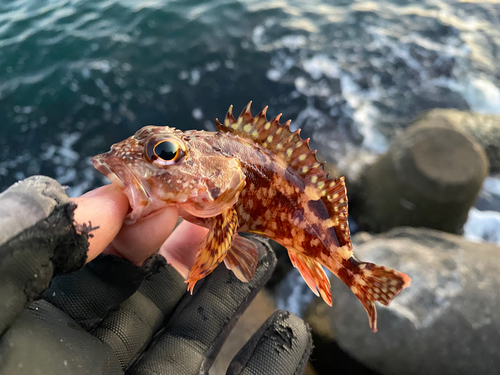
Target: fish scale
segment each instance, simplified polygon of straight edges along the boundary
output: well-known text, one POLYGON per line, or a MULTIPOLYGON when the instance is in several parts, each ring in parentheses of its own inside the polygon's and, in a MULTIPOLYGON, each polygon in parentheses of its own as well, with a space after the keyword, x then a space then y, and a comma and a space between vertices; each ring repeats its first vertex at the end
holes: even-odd
POLYGON ((133 136, 111 147, 110 152, 93 157, 95 167, 123 189, 129 199, 132 210, 128 217, 131 222, 171 205, 178 205, 180 217, 210 230, 202 242, 194 264, 186 281, 191 293, 197 281, 207 276, 222 262, 243 282, 253 278, 258 261, 258 255, 254 244, 237 233, 248 232, 262 235, 275 241, 287 248, 291 262, 298 269, 308 286, 328 304, 332 304, 330 284, 323 267, 329 270, 346 284, 365 307, 373 332, 377 330, 375 300, 386 305, 411 282, 408 276, 393 269, 357 260, 353 254, 348 223, 348 201, 344 178, 330 179, 323 169, 324 162, 317 161, 316 151, 309 148, 309 139, 301 139, 299 130, 293 132, 289 130, 290 121, 280 124, 280 115, 269 121, 266 116, 267 106, 255 118, 250 111, 251 101, 238 118, 234 118, 230 107, 223 123, 216 120, 217 132, 195 131, 184 132, 170 127, 148 126, 141 129, 133 136))

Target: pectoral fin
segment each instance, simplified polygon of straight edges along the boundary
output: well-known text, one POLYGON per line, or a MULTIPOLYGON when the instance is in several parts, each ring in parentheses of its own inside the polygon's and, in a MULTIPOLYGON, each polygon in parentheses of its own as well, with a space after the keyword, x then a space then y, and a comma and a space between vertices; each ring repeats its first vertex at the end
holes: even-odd
POLYGON ((196 203, 189 202, 184 204, 179 205, 184 211, 195 217, 202 218, 211 218, 233 207, 238 200, 240 194, 246 185, 245 176, 238 161, 231 159, 231 163, 223 166, 228 172, 223 174, 225 180, 214 183, 211 179, 205 178, 201 184, 199 194, 204 198, 196 203))
POLYGON ((233 240, 232 247, 228 252, 224 260, 225 264, 228 269, 232 270, 236 277, 243 282, 247 282, 252 279, 255 273, 258 262, 258 254, 256 246, 253 242, 243 237, 236 235, 233 240))
POLYGON ((212 227, 202 242, 194 264, 186 281, 188 284, 188 290, 192 293, 194 287, 197 281, 203 278, 209 274, 223 261, 232 245, 232 243, 238 227, 238 218, 237 213, 232 207, 216 216, 212 227))
POLYGON ((307 256, 289 250, 288 253, 293 266, 297 268, 308 286, 318 297, 320 294, 323 299, 328 305, 332 306, 332 300, 330 282, 322 267, 318 262, 307 256))

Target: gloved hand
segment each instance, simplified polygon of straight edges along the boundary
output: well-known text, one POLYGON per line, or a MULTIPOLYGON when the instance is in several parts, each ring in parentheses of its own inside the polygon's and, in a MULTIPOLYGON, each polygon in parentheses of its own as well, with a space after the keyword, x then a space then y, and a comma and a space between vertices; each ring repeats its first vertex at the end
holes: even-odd
MULTIPOLYGON (((147 254, 150 250, 139 249, 134 252, 127 244, 137 248, 143 243, 153 247, 158 231, 148 232, 156 221, 162 225, 160 218, 152 218, 147 222, 134 224, 149 235, 135 242, 131 235, 133 229, 123 227, 118 234, 111 229, 112 219, 103 214, 101 228, 90 231, 90 225, 75 225, 73 218, 75 207, 55 181, 44 177, 23 180, 0 195, 0 375, 23 374, 173 374, 177 375, 206 374, 221 346, 237 319, 269 278, 277 262, 267 242, 252 238, 258 244, 260 259, 255 277, 248 283, 243 283, 221 265, 209 276, 198 283, 192 296, 187 294, 177 248, 186 251, 181 245, 165 256, 176 268, 166 263, 162 255, 153 255, 145 263, 138 257, 133 263, 115 255, 134 254, 147 254), (108 254, 102 254, 82 268, 87 256, 92 258, 105 248, 108 254), (87 241, 89 234, 96 236, 90 239, 90 250, 87 241), (111 245, 101 245, 112 240, 111 245)), ((285 311, 279 311, 271 316, 235 357, 228 370, 227 374, 302 374, 312 346, 309 330, 301 319, 285 311)), ((181 238, 174 233, 166 244, 181 244, 181 238)), ((184 243, 197 242, 197 238, 186 238, 184 243)))

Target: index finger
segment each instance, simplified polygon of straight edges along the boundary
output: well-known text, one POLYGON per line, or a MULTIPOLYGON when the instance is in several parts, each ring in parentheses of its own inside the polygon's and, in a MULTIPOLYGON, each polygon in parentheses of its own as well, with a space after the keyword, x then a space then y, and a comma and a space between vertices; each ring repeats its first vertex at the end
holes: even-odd
POLYGON ((169 236, 174 228, 178 217, 177 206, 173 206, 162 209, 157 212, 139 220, 133 224, 124 224, 105 252, 109 254, 114 254, 125 258, 135 264, 140 266, 144 261, 157 251, 169 236))
POLYGON ((103 252, 120 256, 139 266, 151 255, 156 252, 172 231, 177 220, 177 207, 167 207, 130 225, 122 225, 129 208, 129 200, 121 189, 113 184, 92 190, 81 197, 72 199, 77 205, 75 212, 75 221, 79 224, 90 224, 96 228, 91 232, 93 237, 89 239, 88 261, 92 260, 98 255, 103 252))
POLYGON ((128 199, 123 193, 120 188, 112 184, 95 189, 89 192, 80 197, 70 199, 78 205, 73 215, 75 222, 81 225, 86 224, 97 228, 91 232, 92 236, 88 238, 89 244, 88 257, 87 262, 92 260, 103 251, 116 236, 121 228, 129 207, 128 199))

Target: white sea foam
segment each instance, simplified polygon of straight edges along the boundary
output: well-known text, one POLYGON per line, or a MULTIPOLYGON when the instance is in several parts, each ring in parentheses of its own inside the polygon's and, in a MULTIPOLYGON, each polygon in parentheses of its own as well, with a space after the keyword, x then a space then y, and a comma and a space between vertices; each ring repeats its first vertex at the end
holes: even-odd
POLYGON ((266 72, 266 76, 269 80, 274 81, 279 81, 282 75, 280 71, 276 69, 270 69, 266 72))
POLYGON ((68 185, 66 192, 70 197, 77 197, 81 195, 93 186, 96 174, 90 160, 85 160, 83 169, 79 153, 74 150, 75 144, 81 137, 81 132, 74 132, 72 133, 62 133, 60 136, 60 145, 51 145, 47 147, 44 153, 40 155, 40 159, 46 161, 51 161, 56 165, 54 178, 62 185, 68 185))
POLYGON ((192 110, 192 117, 197 120, 201 120, 203 117, 203 113, 201 108, 197 107, 192 110))
POLYGON ((473 207, 469 212, 469 216, 464 228, 464 237, 472 241, 481 242, 485 241, 495 243, 500 246, 500 212, 492 211, 481 211, 473 207))
POLYGON ((163 85, 157 88, 158 92, 163 95, 168 94, 170 91, 171 93, 172 87, 169 85, 163 85))
POLYGON ((190 74, 190 76, 189 81, 188 79, 189 84, 193 86, 198 84, 200 81, 201 77, 201 73, 200 69, 193 69, 190 74))
POLYGON ((386 151, 388 147, 388 142, 384 135, 379 131, 377 127, 380 117, 380 112, 372 103, 381 96, 377 90, 365 91, 361 90, 357 84, 353 81, 349 75, 343 75, 341 79, 342 94, 345 99, 350 105, 353 110, 353 118, 358 130, 363 136, 363 146, 369 150, 378 153, 382 153, 386 151))
MULTIPOLYGON (((92 186, 94 182, 95 178, 95 170, 91 163, 89 162, 87 167, 79 172, 83 174, 83 180, 78 183, 74 183, 69 186, 66 192, 71 197, 78 197, 88 191, 92 186)), ((108 184, 111 182, 103 176, 102 181, 100 181, 100 185, 108 184)), ((62 183, 59 179, 58 182, 62 183)))
POLYGON ((491 176, 486 178, 483 184, 482 189, 485 193, 496 195, 500 197, 500 176, 491 176))
POLYGON ((495 84, 492 80, 483 74, 466 74, 464 73, 462 78, 447 78, 441 77, 430 80, 429 83, 438 87, 446 87, 460 94, 467 103, 472 111, 485 114, 500 114, 500 87, 495 84))
POLYGON ((337 63, 324 54, 320 54, 312 57, 312 58, 305 60, 302 64, 304 70, 310 74, 313 79, 318 80, 324 75, 331 78, 341 78, 342 72, 337 63))
POLYGON ((455 87, 456 91, 460 92, 464 97, 473 111, 486 114, 500 114, 500 88, 492 82, 489 78, 484 75, 480 75, 478 76, 468 76, 462 81, 458 81, 455 87))

